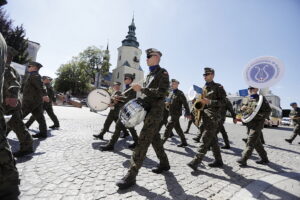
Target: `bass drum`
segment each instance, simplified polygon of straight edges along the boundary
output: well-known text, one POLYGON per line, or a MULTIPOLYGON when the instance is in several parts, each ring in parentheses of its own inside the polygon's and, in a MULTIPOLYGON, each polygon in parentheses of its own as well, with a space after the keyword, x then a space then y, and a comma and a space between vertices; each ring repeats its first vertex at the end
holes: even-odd
POLYGON ((108 108, 108 106, 111 102, 111 98, 109 92, 103 89, 96 89, 92 91, 91 91, 88 96, 87 99, 87 104, 92 110, 97 111, 102 111, 108 108))
POLYGON ((128 128, 134 127, 139 124, 144 120, 147 113, 147 112, 144 105, 143 100, 138 98, 139 99, 134 99, 128 102, 124 105, 120 111, 119 116, 119 118, 124 125, 128 128))

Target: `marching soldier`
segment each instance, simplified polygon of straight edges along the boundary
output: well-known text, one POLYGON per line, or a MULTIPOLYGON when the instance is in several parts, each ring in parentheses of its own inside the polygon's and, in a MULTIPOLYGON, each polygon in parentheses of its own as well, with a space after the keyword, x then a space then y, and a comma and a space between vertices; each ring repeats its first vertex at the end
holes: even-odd
POLYGON ((228 98, 226 98, 226 102, 224 106, 222 106, 220 110, 220 114, 221 118, 219 131, 221 132, 225 145, 220 148, 225 149, 230 149, 230 145, 227 133, 225 129, 224 125, 226 118, 226 114, 227 110, 228 110, 233 118, 234 125, 235 124, 237 123, 236 116, 235 111, 234 113, 233 107, 231 103, 228 98))
MULTIPOLYGON (((261 142, 260 137, 264 124, 266 118, 269 117, 271 110, 270 106, 268 102, 265 97, 263 97, 263 101, 261 106, 259 110, 256 115, 250 122, 246 123, 247 128, 249 132, 247 140, 246 148, 244 150, 241 158, 236 161, 241 165, 239 166, 247 166, 247 161, 250 157, 251 156, 254 149, 255 149, 261 158, 261 159, 255 162, 258 164, 265 164, 269 163, 268 157, 266 152, 261 142)), ((255 109, 259 99, 258 90, 258 88, 250 87, 248 88, 250 96, 247 97, 243 99, 241 110, 243 112, 247 112, 251 110, 255 109)))
MULTIPOLYGON (((2 92, 3 78, 6 60, 7 52, 7 48, 6 43, 1 33, 0 34, 0 155, 1 153, 0 160, 0 198, 2 200, 17 200, 20 193, 19 189, 19 185, 20 181, 19 178, 19 174, 15 165, 15 161, 12 155, 11 150, 6 137, 6 126, 4 116, 4 112, 2 104, 3 99, 2 92)), ((0 0, 0 7, 6 4, 7 2, 3 0, 0 0)))
POLYGON ((130 187, 136 183, 136 177, 141 166, 146 156, 147 151, 151 143, 160 162, 158 166, 151 171, 157 173, 161 173, 170 169, 168 158, 164 150, 162 142, 159 133, 159 126, 162 119, 163 112, 164 106, 164 100, 167 94, 169 86, 169 76, 167 71, 159 66, 160 59, 162 55, 161 52, 155 49, 151 48, 151 49, 146 50, 147 58, 147 64, 149 67, 150 72, 147 77, 143 88, 138 84, 133 84, 132 87, 135 92, 141 91, 144 96, 144 101, 146 105, 146 109, 148 112, 145 118, 143 126, 138 139, 138 143, 134 150, 131 160, 131 164, 127 173, 125 177, 124 177, 115 184, 121 189, 125 189, 130 187))
POLYGON ((215 158, 214 162, 209 164, 210 167, 219 167, 223 166, 223 163, 221 155, 220 148, 218 144, 217 135, 217 131, 219 120, 219 108, 225 104, 226 93, 222 85, 218 84, 213 81, 215 74, 214 69, 210 68, 204 68, 205 72, 203 75, 206 82, 205 86, 204 86, 203 90, 206 94, 200 101, 204 107, 202 111, 201 111, 203 131, 198 152, 192 161, 186 164, 194 170, 197 170, 198 165, 202 161, 210 146, 211 146, 213 154, 215 158))
POLYGON ((182 91, 178 89, 179 81, 175 80, 177 79, 172 79, 171 82, 171 86, 173 90, 171 96, 171 101, 169 104, 169 114, 171 118, 168 122, 163 138, 163 143, 165 143, 169 137, 171 133, 173 128, 174 128, 181 139, 181 144, 177 145, 179 147, 184 147, 188 145, 186 141, 186 139, 182 130, 180 126, 180 120, 179 122, 180 117, 182 114, 182 108, 184 105, 185 111, 185 116, 189 118, 190 116, 190 112, 186 97, 182 91))
POLYGON ((23 118, 24 118, 30 113, 32 114, 39 124, 39 127, 40 133, 32 136, 35 138, 46 138, 47 136, 47 127, 44 115, 43 114, 43 102, 48 102, 50 101, 48 95, 47 97, 47 92, 41 80, 41 77, 39 73, 39 69, 43 66, 40 63, 36 62, 30 62, 28 66, 28 69, 29 75, 25 81, 23 91, 23 99, 22 106, 23 118))
POLYGON ((5 101, 4 104, 5 115, 12 115, 11 119, 7 123, 7 136, 11 129, 15 132, 20 143, 20 150, 12 154, 16 157, 20 157, 28 154, 33 153, 33 140, 31 136, 27 130, 23 122, 22 118, 21 103, 19 98, 20 84, 20 77, 16 70, 10 65, 14 55, 18 53, 12 47, 8 47, 8 54, 7 59, 4 76, 3 95, 5 101))
MULTIPOLYGON (((294 102, 289 105, 293 108, 292 109, 290 113, 290 117, 293 121, 294 125, 294 129, 293 134, 289 139, 286 139, 284 140, 291 144, 298 134, 299 136, 300 134, 300 108, 298 107, 296 102, 294 102)), ((299 143, 300 145, 300 142, 299 143)))
MULTIPOLYGON (((53 110, 52 102, 56 103, 56 100, 53 88, 51 85, 52 78, 51 78, 47 76, 43 76, 42 79, 44 86, 46 87, 47 93, 48 96, 50 101, 48 102, 44 102, 43 107, 43 108, 47 113, 51 120, 53 121, 54 125, 53 125, 48 128, 54 129, 58 129, 60 126, 58 119, 53 110)), ((32 115, 29 120, 25 124, 28 129, 35 120, 34 116, 32 115)))
MULTIPOLYGON (((119 102, 116 101, 116 100, 113 101, 112 99, 110 106, 109 104, 110 110, 110 112, 109 112, 107 117, 104 123, 104 124, 103 128, 99 134, 95 134, 93 135, 94 137, 102 140, 104 139, 103 137, 105 133, 109 131, 109 128, 113 121, 117 122, 119 112, 116 110, 114 105, 119 102)), ((114 82, 113 85, 113 89, 114 91, 111 96, 112 98, 113 100, 115 96, 120 96, 121 94, 120 88, 121 84, 120 82, 114 82)), ((122 131, 125 132, 123 133, 129 135, 128 132, 125 127, 122 127, 122 131)))
MULTIPOLYGON (((117 115, 116 117, 117 119, 121 108, 129 101, 135 98, 136 98, 136 92, 130 88, 130 86, 134 79, 134 75, 130 74, 125 74, 124 77, 124 81, 126 88, 124 92, 124 95, 116 96, 117 103, 115 105, 115 111, 117 115)), ((105 145, 100 147, 100 150, 103 151, 113 150, 115 144, 120 136, 121 130, 126 128, 122 123, 120 119, 116 120, 116 125, 115 130, 109 142, 105 145)), ((134 143, 128 146, 132 149, 137 145, 138 139, 138 137, 136 131, 133 126, 133 128, 128 128, 132 136, 134 143)))

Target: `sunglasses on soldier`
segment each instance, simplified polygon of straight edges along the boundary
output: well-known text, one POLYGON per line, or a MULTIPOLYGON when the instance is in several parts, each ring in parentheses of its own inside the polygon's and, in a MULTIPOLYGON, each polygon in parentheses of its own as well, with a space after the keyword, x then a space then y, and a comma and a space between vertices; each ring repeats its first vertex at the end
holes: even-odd
POLYGON ((207 73, 203 74, 203 76, 207 76, 213 74, 211 73, 207 73))
POLYGON ((147 54, 147 59, 149 59, 154 56, 158 56, 157 55, 149 54, 148 56, 147 54))

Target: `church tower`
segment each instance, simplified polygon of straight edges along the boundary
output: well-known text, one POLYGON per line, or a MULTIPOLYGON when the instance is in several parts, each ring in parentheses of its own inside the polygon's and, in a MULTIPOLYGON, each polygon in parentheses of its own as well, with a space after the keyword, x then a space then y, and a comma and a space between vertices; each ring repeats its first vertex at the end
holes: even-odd
POLYGON ((144 73, 141 67, 140 66, 140 58, 142 53, 141 49, 137 48, 139 47, 139 43, 136 38, 135 33, 136 28, 134 22, 134 17, 132 20, 131 26, 130 24, 128 34, 126 37, 122 42, 122 47, 121 45, 118 49, 118 56, 117 65, 115 69, 113 70, 112 79, 114 81, 118 81, 122 83, 122 87, 124 87, 123 80, 124 82, 124 74, 128 73, 135 74, 135 78, 134 82, 142 83, 142 81, 144 78, 144 73))

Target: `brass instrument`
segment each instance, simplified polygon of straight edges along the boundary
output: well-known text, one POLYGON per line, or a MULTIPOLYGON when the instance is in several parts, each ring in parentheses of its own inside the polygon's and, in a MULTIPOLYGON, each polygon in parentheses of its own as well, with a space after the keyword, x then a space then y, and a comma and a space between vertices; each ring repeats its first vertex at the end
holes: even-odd
POLYGON ((206 93, 207 93, 206 89, 203 89, 203 93, 200 95, 199 96, 194 103, 192 107, 192 114, 194 115, 195 119, 195 120, 194 124, 198 127, 199 127, 201 120, 201 112, 204 108, 205 105, 201 103, 201 100, 205 98, 206 97, 206 93))

